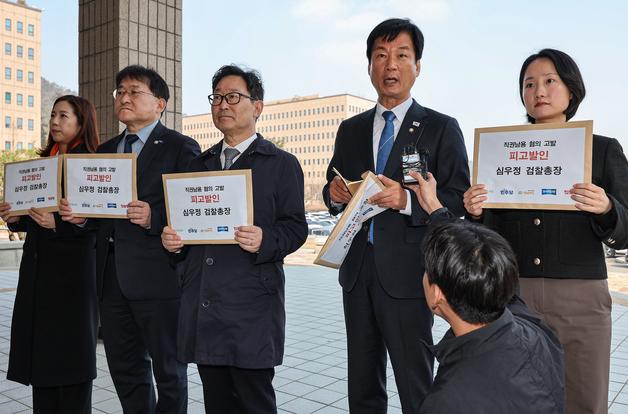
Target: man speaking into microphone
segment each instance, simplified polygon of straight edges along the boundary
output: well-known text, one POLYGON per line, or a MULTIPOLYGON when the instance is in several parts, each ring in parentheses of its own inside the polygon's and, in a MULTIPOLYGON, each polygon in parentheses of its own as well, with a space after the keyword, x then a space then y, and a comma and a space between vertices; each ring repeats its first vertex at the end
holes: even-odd
POLYGON ((386 188, 371 198, 370 202, 389 209, 364 223, 339 271, 339 281, 342 286, 348 349, 348 391, 350 412, 359 413, 384 413, 387 408, 386 377, 386 352, 390 355, 403 412, 416 414, 432 381, 433 356, 419 345, 421 339, 432 344, 432 314, 426 303, 421 282, 424 266, 420 245, 426 229, 428 214, 420 207, 415 195, 402 186, 403 177, 401 157, 404 148, 409 145, 429 151, 428 168, 438 181, 438 197, 454 215, 463 216, 462 195, 469 186, 468 160, 462 134, 455 119, 419 105, 411 96, 411 89, 420 72, 423 47, 423 35, 416 25, 406 19, 389 19, 376 26, 367 39, 368 74, 378 95, 377 106, 342 122, 338 129, 334 154, 327 171, 327 184, 323 190, 324 201, 333 215, 343 211, 351 196, 341 179, 333 174, 334 167, 348 180, 359 180, 364 171, 375 171, 386 188))

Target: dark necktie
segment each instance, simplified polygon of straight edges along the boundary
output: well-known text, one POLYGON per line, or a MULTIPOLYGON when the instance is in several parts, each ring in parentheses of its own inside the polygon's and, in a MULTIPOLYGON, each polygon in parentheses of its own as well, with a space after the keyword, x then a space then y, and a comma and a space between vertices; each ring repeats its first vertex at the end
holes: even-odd
POLYGON ((124 152, 125 153, 132 153, 132 144, 138 140, 139 138, 137 135, 133 134, 129 134, 125 137, 124 152))
MULTIPOLYGON (((379 142, 378 147, 376 164, 376 168, 375 170, 376 174, 383 174, 384 170, 394 142, 394 124, 395 114, 391 111, 385 111, 381 114, 385 120, 385 125, 382 131, 379 142)), ((371 220, 368 237, 368 241, 373 245, 373 228, 375 217, 371 220)))
POLYGON ((225 159, 224 166, 223 170, 228 170, 232 165, 235 158, 236 157, 240 154, 240 151, 234 148, 230 148, 228 147, 224 149, 224 155, 225 159))

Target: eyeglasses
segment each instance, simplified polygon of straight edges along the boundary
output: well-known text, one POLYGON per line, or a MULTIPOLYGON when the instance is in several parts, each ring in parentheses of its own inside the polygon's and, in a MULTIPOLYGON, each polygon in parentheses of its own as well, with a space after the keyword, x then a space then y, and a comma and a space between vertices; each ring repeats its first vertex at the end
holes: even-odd
POLYGON ((140 90, 131 90, 129 91, 121 89, 115 89, 112 93, 113 98, 116 99, 120 98, 121 99, 124 95, 128 95, 130 99, 134 99, 139 97, 142 94, 150 95, 154 97, 156 97, 153 93, 140 90))
POLYGON ((242 97, 248 98, 252 101, 256 101, 257 99, 239 92, 231 92, 225 95, 219 94, 212 94, 208 95, 209 104, 213 106, 217 106, 222 103, 223 99, 230 105, 234 105, 239 103, 242 97))

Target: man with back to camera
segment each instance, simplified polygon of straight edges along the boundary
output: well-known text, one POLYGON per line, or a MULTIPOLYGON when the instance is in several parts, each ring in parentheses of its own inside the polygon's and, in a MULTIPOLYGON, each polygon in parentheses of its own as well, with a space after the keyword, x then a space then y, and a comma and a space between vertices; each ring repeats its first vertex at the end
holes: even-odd
POLYGON ((225 138, 191 162, 190 171, 251 170, 254 207, 254 225, 240 225, 234 233, 236 244, 210 244, 185 247, 176 231, 169 227, 164 228, 162 239, 165 248, 174 253, 172 257, 183 279, 183 292, 180 316, 178 349, 180 361, 196 363, 202 383, 206 413, 237 414, 278 412, 272 383, 274 367, 282 363, 285 338, 285 304, 283 260, 286 256, 299 248, 307 239, 307 224, 305 219, 303 172, 295 156, 280 149, 256 132, 256 122, 263 110, 264 89, 260 75, 255 71, 228 64, 220 68, 212 77, 212 93, 209 98, 214 125, 223 133, 225 138))
POLYGON ((438 372, 421 408, 421 414, 456 414, 465 412, 491 414, 514 413, 562 414, 564 410, 564 368, 562 347, 556 336, 538 317, 534 316, 515 293, 518 288, 519 274, 516 257, 507 241, 497 233, 481 225, 454 218, 440 203, 436 194, 436 182, 430 174, 427 181, 417 174, 412 173, 418 184, 411 186, 422 208, 430 214, 430 226, 424 242, 425 273, 422 279, 426 300, 432 312, 446 320, 451 327, 437 345, 424 344, 440 362, 438 372))
MULTIPOLYGON (((127 127, 122 134, 100 145, 98 153, 137 153, 137 182, 138 200, 130 203, 127 213, 129 219, 98 219, 97 256, 97 280, 103 340, 109 369, 124 413, 187 413, 187 387, 186 364, 178 362, 176 356, 177 325, 181 292, 177 275, 169 265, 168 253, 162 248, 160 235, 166 223, 162 174, 186 171, 190 161, 201 152, 196 141, 164 126, 159 121, 169 98, 169 89, 163 78, 154 70, 133 64, 117 73, 114 94, 116 116, 127 127), (157 402, 152 379, 153 374, 157 384, 157 402)), ((66 203, 60 207, 64 220, 79 223, 83 220, 72 216, 70 207, 66 203)))
POLYGON ((469 186, 468 160, 462 134, 455 119, 422 106, 412 99, 410 91, 420 71, 420 61, 423 49, 423 35, 416 25, 406 19, 388 19, 374 28, 367 41, 368 72, 378 95, 377 107, 342 122, 338 130, 334 153, 327 172, 328 182, 323 191, 324 201, 334 216, 343 210, 352 197, 340 178, 333 175, 333 166, 350 181, 358 180, 366 170, 376 171, 386 188, 371 198, 372 203, 388 209, 365 223, 354 239, 348 254, 339 271, 339 281, 343 288, 343 300, 347 335, 349 408, 352 413, 384 413, 387 409, 386 376, 386 352, 390 355, 403 413, 417 413, 424 397, 432 382, 433 358, 429 350, 417 346, 421 338, 431 344, 432 314, 427 306, 418 275, 423 274, 423 257, 418 253, 429 215, 421 209, 415 196, 401 185, 402 175, 400 157, 404 148, 410 144, 429 152, 428 168, 439 180, 438 195, 455 215, 463 216, 462 195, 469 186))

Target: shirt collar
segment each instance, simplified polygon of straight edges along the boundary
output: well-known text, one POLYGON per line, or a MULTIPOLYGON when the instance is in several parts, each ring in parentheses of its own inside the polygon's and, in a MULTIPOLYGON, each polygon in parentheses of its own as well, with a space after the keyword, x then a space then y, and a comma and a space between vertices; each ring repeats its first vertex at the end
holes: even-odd
POLYGON ((506 308, 500 317, 487 325, 461 336, 456 337, 451 329, 447 331, 439 343, 434 345, 425 344, 439 362, 439 364, 451 363, 465 356, 469 356, 474 355, 483 351, 482 345, 490 341, 492 337, 500 331, 507 325, 513 323, 514 319, 513 315, 510 310, 506 308))
POLYGON ((408 99, 391 109, 386 108, 378 102, 376 106, 376 116, 383 117, 383 112, 387 111, 391 111, 395 114, 396 120, 402 121, 404 119, 407 112, 411 106, 413 102, 412 96, 409 96, 408 99))
POLYGON ((134 133, 130 132, 126 128, 124 137, 126 138, 127 135, 137 135, 142 142, 144 144, 145 144, 148 138, 156 126, 159 121, 159 119, 157 119, 157 120, 150 124, 144 127, 138 131, 134 133))
POLYGON ((224 153, 225 148, 234 148, 238 150, 240 155, 241 154, 245 152, 246 150, 257 137, 257 133, 254 133, 252 136, 238 144, 234 147, 229 146, 223 138, 223 141, 221 153, 224 153))

